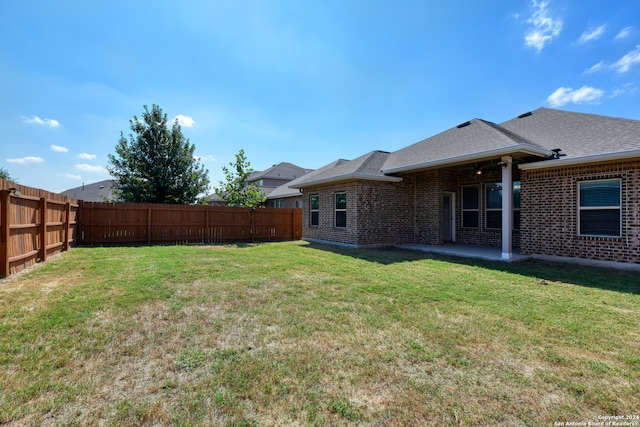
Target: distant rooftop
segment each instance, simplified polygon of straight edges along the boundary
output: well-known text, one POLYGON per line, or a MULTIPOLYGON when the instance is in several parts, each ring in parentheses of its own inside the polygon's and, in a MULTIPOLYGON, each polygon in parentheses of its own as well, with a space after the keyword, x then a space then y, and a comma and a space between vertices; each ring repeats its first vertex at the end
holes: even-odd
POLYGON ((90 202, 98 202, 111 201, 116 197, 112 190, 114 182, 114 180, 110 179, 88 184, 84 184, 78 187, 63 191, 61 194, 73 198, 90 202))

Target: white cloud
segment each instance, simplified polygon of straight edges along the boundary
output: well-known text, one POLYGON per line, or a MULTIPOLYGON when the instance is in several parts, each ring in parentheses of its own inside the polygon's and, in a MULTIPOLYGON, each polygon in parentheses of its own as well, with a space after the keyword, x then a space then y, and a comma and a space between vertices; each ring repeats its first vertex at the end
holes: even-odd
POLYGON ((547 1, 539 1, 533 0, 531 4, 535 10, 532 16, 526 21, 529 23, 534 25, 525 36, 525 42, 526 46, 535 48, 539 51, 541 51, 547 43, 551 42, 551 40, 559 35, 562 29, 563 23, 560 18, 553 18, 548 15, 547 7, 549 2, 547 1))
POLYGON ((604 95, 604 91, 602 90, 587 86, 584 86, 579 89, 575 90, 571 88, 560 87, 547 98, 547 102, 554 107, 559 107, 569 103, 579 104, 586 103, 594 103, 601 99, 604 95))
POLYGON ((66 173, 62 175, 68 178, 76 180, 80 180, 82 179, 80 175, 75 175, 68 173, 66 173))
POLYGON ((77 155, 79 156, 78 157, 85 160, 92 160, 96 159, 97 156, 95 154, 81 153, 77 155))
POLYGON ((615 40, 621 40, 625 39, 630 35, 633 28, 634 27, 628 27, 621 29, 615 37, 615 40))
POLYGON ((87 172, 105 172, 106 170, 104 167, 100 166, 85 164, 77 164, 75 165, 76 169, 87 172))
POLYGON ((604 61, 600 61, 600 62, 594 65, 584 72, 586 74, 588 74, 596 72, 604 68, 605 64, 605 62, 604 61))
POLYGON ((34 124, 48 126, 53 128, 61 126, 60 125, 60 124, 57 120, 51 119, 42 119, 37 116, 32 117, 34 118, 24 118, 24 122, 30 124, 34 124))
POLYGON ((60 146, 53 144, 49 146, 53 151, 60 152, 68 152, 68 149, 65 147, 60 146))
POLYGON ((178 115, 174 120, 177 120, 179 125, 183 127, 192 127, 195 123, 194 119, 191 117, 182 115, 178 115))
POLYGON ((6 161, 10 163, 23 164, 36 164, 43 163, 44 159, 40 157, 30 156, 26 156, 26 157, 11 159, 6 159, 6 161))
POLYGON ((579 44, 582 44, 590 42, 596 40, 602 36, 602 34, 604 34, 606 26, 602 25, 598 27, 584 32, 581 36, 578 41, 579 44))
POLYGON ((633 65, 640 63, 640 45, 637 45, 635 50, 632 51, 627 54, 611 65, 611 67, 615 69, 620 73, 628 72, 633 65))
POLYGON ((195 155, 192 157, 198 161, 208 162, 212 162, 216 160, 215 159, 212 155, 203 156, 199 156, 195 155))

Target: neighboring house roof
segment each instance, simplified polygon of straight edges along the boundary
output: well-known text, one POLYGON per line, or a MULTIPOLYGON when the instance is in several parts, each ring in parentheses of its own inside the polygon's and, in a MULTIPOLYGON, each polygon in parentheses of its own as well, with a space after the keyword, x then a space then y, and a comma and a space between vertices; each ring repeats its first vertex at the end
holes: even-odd
POLYGON ((304 175, 308 170, 287 162, 281 162, 263 171, 253 171, 247 180, 251 182, 261 179, 271 179, 286 180, 290 181, 295 179, 304 175))
POLYGON ((382 167, 383 172, 387 174, 421 170, 435 167, 448 166, 493 158, 504 155, 512 155, 516 157, 526 157, 535 156, 547 158, 553 154, 551 150, 531 141, 531 140, 493 123, 479 119, 474 119, 448 130, 392 153, 382 167))
POLYGON ((561 157, 548 161, 519 165, 523 169, 530 169, 544 167, 556 167, 562 164, 574 164, 610 160, 614 160, 640 156, 640 121, 635 120, 542 108, 529 112, 501 124, 502 127, 509 130, 550 149, 561 149, 561 157))
POLYGON ((339 159, 316 170, 310 170, 304 175, 291 181, 281 185, 273 190, 268 194, 267 199, 277 199, 300 196, 300 192, 298 188, 292 188, 291 186, 308 179, 314 175, 321 174, 329 170, 334 168, 338 165, 348 161, 349 160, 339 159))
POLYGON ((89 184, 83 184, 82 186, 63 191, 61 194, 70 197, 80 200, 91 202, 101 202, 114 200, 116 196, 113 192, 113 188, 114 180, 109 179, 89 184))
POLYGON ((381 170, 383 165, 390 155, 389 152, 375 150, 355 159, 350 161, 344 160, 338 160, 318 170, 303 177, 295 183, 291 182, 286 185, 292 188, 303 188, 307 186, 314 185, 326 184, 358 179, 393 182, 400 182, 402 178, 384 175, 381 170))

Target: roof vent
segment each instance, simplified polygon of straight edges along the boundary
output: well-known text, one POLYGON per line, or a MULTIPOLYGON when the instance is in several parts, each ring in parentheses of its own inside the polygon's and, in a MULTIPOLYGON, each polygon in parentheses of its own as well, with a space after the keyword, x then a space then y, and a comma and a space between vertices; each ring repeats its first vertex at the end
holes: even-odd
POLYGON ((524 113, 518 116, 518 118, 524 118, 532 115, 532 112, 529 111, 529 112, 524 113))
POLYGON ((472 123, 469 121, 465 121, 467 122, 462 123, 457 126, 457 128, 463 128, 470 125, 472 123))

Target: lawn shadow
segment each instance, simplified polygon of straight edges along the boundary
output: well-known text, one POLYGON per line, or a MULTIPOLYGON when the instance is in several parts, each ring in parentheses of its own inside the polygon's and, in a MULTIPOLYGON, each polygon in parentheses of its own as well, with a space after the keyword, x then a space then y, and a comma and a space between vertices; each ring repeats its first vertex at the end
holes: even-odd
POLYGON ((463 265, 478 267, 530 277, 538 279, 541 286, 551 282, 560 282, 573 284, 579 286, 640 295, 640 273, 633 271, 549 261, 533 260, 511 263, 416 251, 392 247, 360 249, 314 242, 304 246, 309 249, 327 251, 367 261, 386 265, 423 260, 430 260, 448 262, 463 265))

